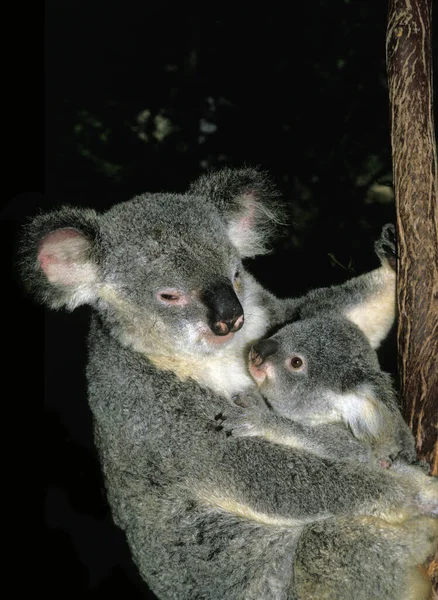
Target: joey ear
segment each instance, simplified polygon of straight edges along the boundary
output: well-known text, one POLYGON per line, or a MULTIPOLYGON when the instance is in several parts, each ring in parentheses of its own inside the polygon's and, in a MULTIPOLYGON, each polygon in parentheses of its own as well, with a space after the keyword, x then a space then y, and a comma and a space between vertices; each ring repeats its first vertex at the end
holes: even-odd
POLYGON ((242 258, 254 256, 268 252, 267 246, 275 233, 276 227, 280 224, 284 224, 284 209, 279 201, 279 194, 266 175, 256 169, 251 168, 237 169, 225 168, 219 171, 201 176, 190 188, 190 194, 205 196, 216 205, 228 224, 228 232, 230 240, 238 250, 242 258))
POLYGON ((336 395, 331 400, 335 407, 340 411, 342 418, 357 439, 370 441, 379 437, 384 433, 388 433, 391 429, 392 420, 390 411, 378 398, 372 386, 365 385, 361 385, 349 393, 336 395))
POLYGON ((82 304, 94 302, 96 295, 96 288, 99 281, 98 257, 99 241, 99 230, 95 211, 64 207, 58 211, 37 216, 25 228, 20 252, 23 283, 38 299, 53 308, 65 307, 71 310, 82 304))

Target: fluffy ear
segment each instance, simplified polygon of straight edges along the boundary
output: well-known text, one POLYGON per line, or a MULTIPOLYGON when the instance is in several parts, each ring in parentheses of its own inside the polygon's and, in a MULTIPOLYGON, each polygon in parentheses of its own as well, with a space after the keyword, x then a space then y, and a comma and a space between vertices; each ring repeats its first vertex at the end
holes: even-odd
POLYGON ((98 256, 99 252, 99 231, 96 213, 92 210, 64 207, 58 211, 37 216, 25 227, 20 252, 20 258, 23 283, 36 298, 54 308, 65 307, 72 311, 78 305, 92 302, 96 297, 96 289, 99 282, 98 256))
POLYGON ((386 433, 387 435, 392 429, 392 424, 393 420, 390 409, 383 404, 377 396, 372 386, 366 385, 361 385, 349 393, 341 394, 337 394, 330 399, 332 403, 340 413, 344 421, 357 439, 371 441, 377 439, 386 433))
POLYGON ((217 172, 204 175, 191 185, 189 193, 200 196, 205 196, 215 204, 228 223, 228 231, 230 239, 243 258, 256 256, 268 252, 267 246, 275 233, 276 226, 284 223, 284 216, 285 212, 279 201, 279 194, 266 175, 258 170, 250 168, 240 169, 225 168, 217 172))

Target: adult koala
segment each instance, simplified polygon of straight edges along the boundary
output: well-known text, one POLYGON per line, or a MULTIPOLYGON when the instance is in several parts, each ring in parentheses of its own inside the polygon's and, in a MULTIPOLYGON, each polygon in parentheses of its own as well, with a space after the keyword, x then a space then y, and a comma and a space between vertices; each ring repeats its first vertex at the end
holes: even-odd
POLYGON ((361 553, 368 588, 359 580, 354 598, 425 598, 428 587, 415 567, 432 550, 433 515, 438 506, 437 492, 424 474, 409 478, 367 465, 347 465, 257 439, 229 438, 216 434, 214 417, 228 408, 232 396, 254 385, 246 370, 247 347, 274 326, 333 305, 366 331, 375 348, 393 322, 395 274, 385 260, 379 269, 334 288, 322 289, 301 299, 279 300, 262 288, 243 268, 241 259, 263 253, 275 220, 275 191, 257 170, 224 170, 198 179, 186 194, 143 194, 102 214, 68 207, 35 218, 28 226, 22 250, 23 278, 36 297, 53 308, 72 309, 86 302, 95 310, 89 335, 88 390, 109 500, 116 523, 125 531, 135 562, 151 589, 162 599, 309 598, 327 573, 314 558, 316 549, 330 549, 330 568, 335 577, 348 578, 348 553, 361 553))

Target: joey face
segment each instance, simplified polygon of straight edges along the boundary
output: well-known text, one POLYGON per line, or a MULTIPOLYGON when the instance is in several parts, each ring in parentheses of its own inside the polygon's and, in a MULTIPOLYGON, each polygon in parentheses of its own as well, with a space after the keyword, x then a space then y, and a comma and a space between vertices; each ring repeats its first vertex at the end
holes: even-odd
POLYGON ((309 376, 307 367, 308 359, 308 351, 301 346, 300 352, 290 349, 284 342, 282 332, 271 337, 258 342, 252 346, 249 356, 249 371, 269 405, 281 416, 292 417, 294 410, 303 402, 303 391, 309 383, 309 376))
POLYGON ((249 356, 249 371, 264 397, 275 411, 284 416, 292 418, 297 415, 325 413, 328 418, 347 410, 342 404, 356 402, 360 394, 356 394, 356 389, 362 389, 379 369, 376 354, 361 331, 347 320, 326 315, 320 318, 307 319, 286 325, 272 337, 256 343, 251 349, 249 356))

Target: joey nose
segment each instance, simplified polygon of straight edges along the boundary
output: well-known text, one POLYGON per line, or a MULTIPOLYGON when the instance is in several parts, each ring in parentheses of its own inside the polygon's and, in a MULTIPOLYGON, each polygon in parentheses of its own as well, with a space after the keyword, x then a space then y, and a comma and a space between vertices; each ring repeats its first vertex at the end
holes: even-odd
POLYGON ((243 309, 230 283, 225 282, 215 284, 204 290, 201 295, 201 298, 208 310, 208 324, 215 335, 222 336, 236 332, 243 326, 244 320, 243 309))
POLYGON ((274 354, 278 351, 279 346, 277 341, 273 339, 268 339, 264 340, 261 340, 252 346, 250 353, 250 359, 252 363, 256 366, 260 365, 270 356, 274 354))

